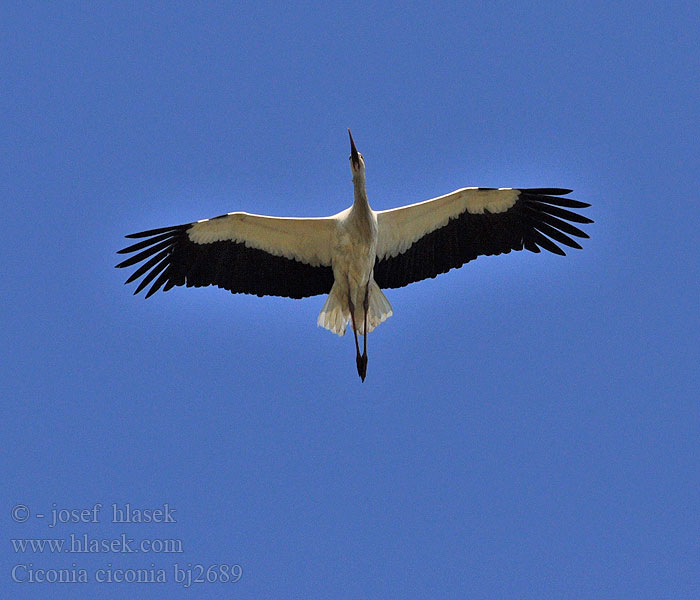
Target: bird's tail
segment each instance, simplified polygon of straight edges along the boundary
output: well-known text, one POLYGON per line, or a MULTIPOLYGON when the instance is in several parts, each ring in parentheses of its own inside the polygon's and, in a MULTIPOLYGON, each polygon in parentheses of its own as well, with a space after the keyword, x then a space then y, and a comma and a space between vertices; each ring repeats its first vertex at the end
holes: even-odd
MULTIPOLYGON (((368 325, 368 333, 394 314, 391 305, 388 300, 374 280, 371 278, 369 290, 368 325)), ((360 321, 357 325, 359 333, 364 335, 364 319, 360 319, 360 321)), ((363 312, 357 311, 361 314, 363 312)))
MULTIPOLYGON (((351 320, 348 302, 345 296, 347 292, 342 291, 334 284, 318 318, 318 325, 323 327, 340 336, 344 335, 348 324, 351 320)), ((368 333, 392 315, 393 311, 389 301, 372 278, 369 285, 369 304, 367 317, 368 333)), ((361 304, 359 302, 355 314, 358 333, 364 336, 364 315, 361 304)))
POLYGON ((344 335, 346 330, 347 324, 350 319, 349 309, 347 300, 339 288, 336 283, 334 283, 318 318, 318 326, 323 327, 340 336, 344 335))

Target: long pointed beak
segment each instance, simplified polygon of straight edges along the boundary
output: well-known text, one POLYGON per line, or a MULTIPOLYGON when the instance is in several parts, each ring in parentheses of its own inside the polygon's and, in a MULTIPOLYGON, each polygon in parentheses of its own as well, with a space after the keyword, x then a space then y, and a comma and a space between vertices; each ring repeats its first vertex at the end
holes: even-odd
POLYGON ((358 152, 355 145, 350 129, 348 127, 349 138, 350 136, 351 150, 351 158, 354 165, 359 168, 359 164, 360 165, 358 152))

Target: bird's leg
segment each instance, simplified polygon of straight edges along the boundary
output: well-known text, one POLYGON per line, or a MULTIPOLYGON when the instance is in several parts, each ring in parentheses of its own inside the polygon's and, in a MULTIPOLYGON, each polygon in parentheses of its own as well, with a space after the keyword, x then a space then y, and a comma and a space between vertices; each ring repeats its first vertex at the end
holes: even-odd
POLYGON ((366 371, 366 365, 365 368, 365 374, 363 374, 362 367, 362 358, 360 354, 359 348, 359 344, 357 336, 357 331, 355 321, 355 308, 350 295, 350 292, 348 292, 348 299, 351 316, 352 326, 356 348, 356 361, 358 373, 363 381, 365 377, 366 371))
MULTIPOLYGON (((368 315, 368 303, 369 283, 368 281, 366 288, 365 294, 363 302, 364 316, 364 322, 363 349, 363 353, 361 357, 362 367, 362 371, 361 375, 363 382, 366 376, 367 364, 368 360, 367 353, 368 315)), ((359 353, 359 347, 358 349, 358 355, 359 353)))

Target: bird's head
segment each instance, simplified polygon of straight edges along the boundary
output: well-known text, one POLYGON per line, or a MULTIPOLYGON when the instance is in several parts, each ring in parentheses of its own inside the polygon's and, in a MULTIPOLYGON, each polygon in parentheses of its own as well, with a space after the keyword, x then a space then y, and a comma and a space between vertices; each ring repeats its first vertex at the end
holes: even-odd
POLYGON ((350 162, 351 170, 354 176, 360 174, 364 174, 365 169, 365 165, 364 160, 362 154, 357 151, 350 129, 348 129, 350 139, 351 149, 350 162))

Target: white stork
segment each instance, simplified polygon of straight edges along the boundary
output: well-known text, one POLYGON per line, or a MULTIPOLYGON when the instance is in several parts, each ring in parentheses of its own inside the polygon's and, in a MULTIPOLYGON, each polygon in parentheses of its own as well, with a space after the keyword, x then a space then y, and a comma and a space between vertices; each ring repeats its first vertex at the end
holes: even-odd
POLYGON ((367 334, 393 314, 391 305, 380 288, 396 288, 444 273, 482 255, 496 255, 524 249, 538 253, 541 248, 562 256, 566 253, 552 240, 578 250, 582 247, 569 236, 590 237, 569 222, 592 223, 591 219, 566 209, 591 206, 563 196, 572 190, 555 188, 463 188, 436 198, 390 210, 375 211, 370 208, 365 185, 365 163, 348 129, 351 147, 350 164, 354 189, 354 205, 334 216, 319 218, 283 218, 235 212, 191 223, 127 234, 126 238, 146 238, 118 252, 135 254, 116 266, 122 268, 145 261, 125 282, 129 283, 143 276, 134 293, 138 293, 153 281, 146 298, 162 288, 164 292, 176 286, 198 287, 212 285, 237 293, 300 298, 328 293, 317 323, 342 337, 351 322, 355 340, 357 371, 364 382, 367 366, 367 334), (358 334, 364 335, 362 355, 359 349, 358 334))

